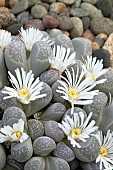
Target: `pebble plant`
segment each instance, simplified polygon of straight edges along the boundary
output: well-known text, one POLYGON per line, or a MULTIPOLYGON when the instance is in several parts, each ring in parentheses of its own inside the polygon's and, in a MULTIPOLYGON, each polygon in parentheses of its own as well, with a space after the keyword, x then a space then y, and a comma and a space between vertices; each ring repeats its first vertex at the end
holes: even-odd
POLYGON ((112 100, 113 92, 113 72, 111 68, 104 68, 102 59, 98 60, 95 55, 92 58, 92 48, 91 43, 88 39, 82 38, 75 38, 70 40, 68 36, 62 33, 51 38, 46 32, 33 28, 25 29, 21 28, 18 36, 12 36, 8 31, 0 30, 0 112, 0 170, 81 170, 112 170, 113 166, 113 104, 112 100))

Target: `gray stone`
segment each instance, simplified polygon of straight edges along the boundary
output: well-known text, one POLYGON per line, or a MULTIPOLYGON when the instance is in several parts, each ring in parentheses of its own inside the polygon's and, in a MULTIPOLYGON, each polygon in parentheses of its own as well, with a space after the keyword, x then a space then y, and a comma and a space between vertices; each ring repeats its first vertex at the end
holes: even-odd
POLYGON ((72 6, 72 8, 79 8, 81 4, 81 0, 75 0, 75 1, 72 6))
POLYGON ((11 155, 8 155, 7 159, 7 163, 13 167, 17 168, 19 170, 24 170, 24 163, 19 162, 14 159, 11 155))
MULTIPOLYGON (((83 170, 100 170, 100 163, 98 162, 97 164, 96 161, 95 161, 88 163, 80 162, 80 166, 81 166, 83 170)), ((103 168, 104 170, 104 167, 103 168)))
POLYGON ((57 157, 61 158, 67 161, 68 162, 72 162, 70 161, 74 160, 75 156, 73 151, 63 142, 59 142, 59 144, 58 142, 56 148, 53 152, 53 155, 57 157))
POLYGON ((74 151, 76 158, 80 160, 81 161, 86 162, 90 162, 95 160, 99 154, 100 152, 100 146, 99 141, 95 138, 97 137, 90 136, 87 140, 86 138, 86 142, 84 142, 80 141, 79 143, 81 146, 81 148, 73 147, 72 150, 74 151))
MULTIPOLYGON (((98 0, 82 0, 83 2, 86 2, 94 5, 98 2, 98 0)), ((100 0, 99 1, 100 1, 100 0)))
MULTIPOLYGON (((94 6, 88 3, 82 3, 81 6, 81 8, 85 10, 89 15, 91 18, 91 19, 94 18, 98 18, 100 20, 99 18, 102 18, 103 16, 101 11, 99 10, 94 6)), ((99 24, 100 24, 100 23, 99 22, 99 24)))
POLYGON ((33 153, 33 150, 31 138, 29 138, 22 143, 12 143, 11 146, 11 154, 14 159, 19 162, 25 162, 31 158, 33 153))
POLYGON ((60 29, 53 29, 49 31, 49 33, 50 37, 54 39, 55 38, 59 35, 63 33, 62 32, 60 29))
POLYGON ((76 170, 74 169, 78 168, 79 164, 76 158, 72 161, 70 163, 69 161, 70 170, 76 170))
POLYGON ((64 16, 60 16, 58 20, 59 22, 59 26, 58 27, 62 30, 71 30, 74 26, 73 22, 72 22, 71 18, 64 16))
POLYGON ((58 123, 52 120, 48 121, 45 121, 43 122, 45 130, 45 135, 52 138, 55 142, 57 142, 61 141, 64 137, 64 132, 58 127, 58 123))
POLYGON ((55 0, 42 0, 42 2, 48 3, 52 3, 57 1, 55 0))
POLYGON ((46 29, 44 27, 42 21, 43 20, 37 19, 32 19, 28 20, 28 21, 25 25, 25 27, 24 25, 25 29, 27 29, 31 27, 33 27, 42 31, 46 29))
POLYGON ((82 36, 83 32, 83 24, 81 19, 77 17, 72 17, 71 19, 74 25, 74 28, 70 31, 70 35, 72 39, 73 38, 77 37, 82 36))
POLYGON ((43 17, 43 16, 47 14, 47 10, 44 6, 40 5, 36 5, 32 7, 31 12, 32 16, 35 18, 39 18, 39 19, 43 17))
POLYGON ((30 7, 34 5, 39 2, 41 1, 39 0, 28 0, 29 6, 30 7))
POLYGON ((45 156, 46 156, 56 148, 56 144, 55 144, 54 140, 49 137, 45 136, 41 137, 40 137, 36 139, 33 143, 34 154, 36 155, 45 156))
POLYGON ((30 135, 33 140, 37 140, 35 139, 44 135, 44 128, 43 124, 39 121, 34 119, 30 119, 29 121, 28 119, 28 123, 29 131, 30 135))
POLYGON ((2 145, 0 143, 0 170, 2 170, 4 167, 6 163, 6 156, 5 151, 2 145))
POLYGON ((113 21, 108 18, 101 18, 101 19, 97 17, 98 18, 93 18, 91 21, 91 22, 90 26, 92 31, 93 31, 93 33, 97 35, 98 34, 103 33, 107 35, 111 34, 113 31, 113 21))
POLYGON ((45 170, 45 158, 43 157, 33 157, 25 163, 25 165, 24 170, 45 170))
POLYGON ((87 30, 90 26, 90 21, 91 21, 90 17, 83 17, 82 20, 84 30, 87 30))
POLYGON ((26 24, 28 22, 29 16, 29 12, 25 11, 17 15, 17 22, 22 24, 26 24))
POLYGON ((24 44, 22 41, 11 41, 13 42, 9 44, 5 50, 4 54, 5 58, 5 62, 8 70, 12 72, 11 73, 15 76, 15 72, 14 70, 18 68, 19 68, 23 67, 26 71, 27 64, 25 63, 27 62, 26 59, 26 52, 24 44))
POLYGON ((58 0, 59 2, 63 2, 65 4, 70 5, 74 3, 76 1, 74 0, 58 0))
POLYGON ((81 38, 76 38, 72 39, 72 44, 73 42, 74 49, 76 52, 76 59, 83 61, 82 59, 82 55, 86 60, 87 55, 92 55, 92 45, 91 41, 85 38, 79 37, 81 38))
POLYGON ((18 33, 18 29, 19 31, 22 26, 23 28, 23 24, 21 23, 13 23, 13 24, 7 27, 6 30, 10 32, 11 32, 12 35, 17 35, 18 33))
POLYGON ((40 80, 46 83, 51 86, 56 82, 59 77, 58 72, 59 71, 51 69, 47 71, 42 73, 40 76, 40 80))
POLYGON ((37 99, 28 105, 27 106, 25 112, 27 117, 28 117, 34 114, 39 111, 43 108, 49 104, 52 98, 52 91, 49 85, 45 83, 43 85, 43 89, 42 89, 40 94, 47 94, 45 97, 37 99))
POLYGON ((63 10, 67 7, 66 6, 64 3, 60 2, 53 2, 50 6, 50 12, 54 12, 58 14, 63 10))
POLYGON ((75 17, 84 17, 89 15, 89 13, 83 9, 81 8, 71 8, 70 10, 70 14, 75 17))
POLYGON ((104 0, 99 0, 97 3, 97 8, 99 8, 102 12, 105 17, 109 17, 112 13, 113 11, 112 0, 106 0, 108 1, 104 0))
POLYGON ((46 43, 42 41, 38 41, 40 42, 35 43, 32 48, 30 55, 30 68, 33 72, 35 76, 36 77, 37 77, 42 73, 47 70, 48 66, 49 68, 49 63, 48 56, 51 57, 52 55, 52 50, 50 46, 51 45, 49 45, 46 43))
POLYGON ((21 12, 26 10, 27 9, 29 5, 28 0, 23 0, 19 2, 11 9, 11 11, 13 14, 17 14, 21 12))
POLYGON ((51 105, 42 113, 40 118, 42 119, 40 120, 48 121, 49 120, 60 121, 62 117, 66 111, 66 107, 61 103, 55 103, 51 105))

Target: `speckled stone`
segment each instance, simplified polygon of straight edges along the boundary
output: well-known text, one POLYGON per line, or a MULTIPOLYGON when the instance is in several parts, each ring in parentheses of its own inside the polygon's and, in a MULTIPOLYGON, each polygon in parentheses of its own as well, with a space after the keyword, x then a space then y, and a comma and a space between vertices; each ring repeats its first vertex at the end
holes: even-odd
POLYGON ((8 5, 12 8, 19 2, 21 1, 19 0, 9 0, 8 5))
POLYGON ((43 18, 43 24, 45 28, 53 29, 54 28, 58 27, 59 23, 58 20, 57 20, 51 16, 47 15, 46 14, 43 18))
POLYGON ((51 4, 50 7, 50 12, 56 12, 58 14, 66 8, 66 5, 64 3, 60 2, 55 2, 51 4))
POLYGON ((33 27, 42 31, 45 30, 45 26, 44 28, 42 20, 38 19, 32 19, 28 20, 29 21, 25 24, 24 28, 27 29, 31 27, 33 27))
POLYGON ((11 155, 8 155, 7 158, 7 163, 13 167, 17 168, 19 170, 24 170, 24 163, 19 162, 14 159, 11 155))
POLYGON ((89 18, 91 17, 82 17, 83 26, 84 30, 87 30, 89 28, 91 19, 89 18))
POLYGON ((97 0, 82 0, 83 2, 87 2, 94 5, 99 1, 97 0))
POLYGON ((71 18, 64 16, 60 16, 59 20, 58 18, 59 24, 59 28, 63 30, 69 30, 73 29, 74 25, 71 19, 71 18))
POLYGON ((38 18, 39 19, 43 17, 43 16, 47 14, 47 10, 44 6, 40 5, 36 5, 32 7, 31 12, 31 13, 34 18, 38 18))
POLYGON ((81 0, 74 0, 76 1, 72 4, 72 8, 79 8, 81 4, 81 0))
POLYGON ((94 41, 95 37, 91 30, 89 29, 87 29, 83 34, 82 36, 85 38, 89 39, 90 41, 94 41))
POLYGON ((0 26, 3 27, 1 26, 6 27, 12 24, 16 21, 16 17, 12 14, 8 12, 6 12, 0 11, 0 26))
POLYGON ((22 24, 26 24, 28 22, 29 16, 29 12, 25 11, 17 15, 17 22, 22 24))
POLYGON ((107 40, 108 36, 106 34, 102 33, 99 34, 95 37, 103 39, 105 42, 107 40))
POLYGON ((62 2, 68 5, 70 5, 74 3, 76 1, 74 0, 59 0, 57 1, 62 2))
POLYGON ((29 5, 28 0, 23 0, 19 2, 11 9, 11 11, 13 14, 17 14, 21 12, 26 10, 27 9, 29 5))
POLYGON ((70 14, 75 17, 81 17, 79 18, 84 17, 89 15, 89 13, 87 11, 81 8, 71 8, 70 10, 70 14))

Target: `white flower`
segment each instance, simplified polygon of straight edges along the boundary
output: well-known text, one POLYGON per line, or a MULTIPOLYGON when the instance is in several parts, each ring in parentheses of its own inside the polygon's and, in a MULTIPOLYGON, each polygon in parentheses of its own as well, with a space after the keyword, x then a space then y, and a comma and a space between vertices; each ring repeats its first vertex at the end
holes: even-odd
POLYGON ((110 167, 111 169, 112 170, 113 164, 113 134, 109 131, 111 130, 108 130, 106 136, 103 136, 102 131, 99 131, 97 137, 97 138, 99 141, 101 147, 101 151, 99 155, 96 160, 96 163, 100 162, 100 170, 103 170, 104 167, 106 170, 108 170, 110 167))
POLYGON ((79 69, 77 66, 77 72, 75 77, 75 73, 73 68, 71 68, 72 70, 72 76, 71 74, 68 70, 67 68, 65 72, 66 73, 67 79, 65 77, 61 76, 62 80, 58 80, 58 81, 61 85, 62 86, 58 86, 58 90, 55 90, 59 93, 64 94, 61 97, 70 102, 72 106, 72 111, 74 107, 74 104, 80 105, 84 105, 91 104, 93 101, 94 95, 98 95, 99 90, 98 92, 98 90, 89 91, 96 86, 94 85, 96 84, 92 84, 93 81, 90 81, 89 78, 87 78, 83 80, 82 80, 84 76, 85 73, 82 69, 80 76, 79 73, 79 69))
POLYGON ((76 58, 76 54, 75 52, 71 54, 70 53, 70 48, 67 48, 67 49, 62 46, 56 45, 58 46, 54 46, 53 49, 53 56, 51 57, 49 57, 49 61, 51 65, 51 68, 54 69, 58 70, 61 74, 67 67, 72 65, 75 64, 76 61, 75 56, 76 58))
POLYGON ((12 39, 11 37, 11 33, 7 31, 0 29, 0 49, 1 47, 3 51, 11 42, 11 38, 12 39))
POLYGON ((97 60, 97 59, 95 56, 94 58, 91 56, 87 56, 87 60, 84 60, 84 62, 83 66, 82 66, 85 72, 85 76, 90 78, 90 80, 95 80, 93 81, 97 83, 96 84, 104 83, 106 80, 106 79, 97 80, 100 76, 104 75, 108 70, 109 69, 103 69, 103 63, 102 65, 103 60, 101 59, 102 60, 97 60))
POLYGON ((18 123, 13 124, 13 128, 8 125, 3 127, 3 128, 0 129, 0 143, 7 142, 5 141, 16 142, 14 141, 22 143, 23 142, 28 138, 28 136, 25 132, 24 134, 24 121, 21 119, 19 119, 18 123))
POLYGON ((42 31, 41 31, 38 29, 36 29, 32 27, 33 28, 29 28, 25 30, 24 30, 22 26, 20 32, 19 30, 20 36, 20 38, 24 43, 27 50, 31 51, 33 44, 39 41, 43 41, 51 45, 53 45, 54 41, 53 43, 49 38, 49 36, 45 37, 42 36, 44 36, 42 31))
POLYGON ((79 141, 87 142, 86 141, 86 139, 90 137, 90 136, 94 131, 98 129, 98 127, 97 126, 93 126, 95 125, 95 121, 93 120, 89 123, 90 118, 92 117, 92 113, 91 112, 85 120, 85 118, 84 114, 81 112, 77 113, 73 113, 73 117, 71 119, 67 114, 65 117, 63 122, 62 120, 62 124, 58 124, 59 127, 63 130, 71 144, 74 146, 72 147, 78 146, 76 147, 81 148, 80 143, 79 145, 79 141))
POLYGON ((17 79, 12 75, 10 71, 8 71, 8 73, 10 77, 10 82, 12 83, 13 87, 14 88, 9 87, 5 87, 5 88, 6 89, 1 92, 8 95, 9 96, 5 96, 3 100, 15 97, 16 98, 22 103, 25 104, 29 104, 31 100, 32 101, 36 99, 41 98, 47 95, 45 94, 40 94, 41 89, 42 91, 43 86, 43 82, 40 82, 39 77, 34 81, 34 74, 32 74, 32 70, 30 70, 26 75, 26 73, 22 67, 21 70, 21 74, 20 71, 17 67, 17 69, 15 71, 17 79))

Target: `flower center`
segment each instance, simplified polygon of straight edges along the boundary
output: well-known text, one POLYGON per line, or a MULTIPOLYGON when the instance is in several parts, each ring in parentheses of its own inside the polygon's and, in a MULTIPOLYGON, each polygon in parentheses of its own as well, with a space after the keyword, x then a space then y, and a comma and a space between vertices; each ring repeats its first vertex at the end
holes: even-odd
POLYGON ((95 78, 94 74, 91 73, 90 76, 90 80, 95 80, 95 78))
POLYGON ((81 130, 77 128, 73 128, 71 131, 72 134, 76 136, 80 135, 81 134, 81 130))
POLYGON ((103 157, 107 155, 107 149, 103 146, 101 146, 101 151, 100 156, 103 157))
POLYGON ((19 96, 26 98, 29 96, 29 91, 25 89, 21 89, 19 92, 19 96))
POLYGON ((20 131, 16 131, 15 133, 17 138, 20 138, 22 134, 20 131))
POLYGON ((69 97, 73 99, 77 99, 78 97, 78 93, 76 88, 71 88, 70 90, 69 88, 68 95, 69 97))

